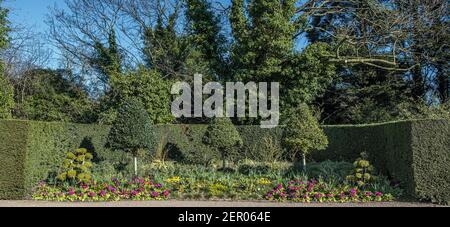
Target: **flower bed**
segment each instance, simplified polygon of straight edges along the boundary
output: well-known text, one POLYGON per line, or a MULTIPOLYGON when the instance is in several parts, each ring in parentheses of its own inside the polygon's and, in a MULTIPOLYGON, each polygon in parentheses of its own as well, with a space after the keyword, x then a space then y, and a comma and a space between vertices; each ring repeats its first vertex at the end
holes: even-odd
POLYGON ((297 180, 288 182, 286 185, 280 184, 266 194, 266 199, 273 201, 287 201, 307 203, 313 202, 317 202, 321 203, 326 202, 386 202, 394 200, 394 196, 390 194, 384 194, 381 192, 374 192, 360 189, 346 185, 340 185, 332 187, 324 182, 319 182, 314 180, 310 181, 301 181, 297 180))
POLYGON ((99 183, 92 182, 87 184, 83 183, 75 186, 63 185, 49 185, 45 183, 40 183, 33 193, 32 197, 34 200, 57 201, 72 201, 70 202, 79 201, 88 201, 92 202, 97 201, 108 201, 131 200, 163 200, 168 199, 170 195, 170 191, 161 184, 155 183, 148 178, 134 178, 130 181, 128 181, 113 179, 107 182, 99 183))

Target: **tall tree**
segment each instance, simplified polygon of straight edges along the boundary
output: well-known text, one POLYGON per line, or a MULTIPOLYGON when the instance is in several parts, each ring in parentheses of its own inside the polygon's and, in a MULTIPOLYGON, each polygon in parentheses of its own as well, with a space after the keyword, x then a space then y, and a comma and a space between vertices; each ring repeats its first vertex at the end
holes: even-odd
POLYGON ((286 111, 302 102, 310 102, 317 96, 321 94, 326 86, 331 80, 334 73, 334 65, 324 60, 322 56, 329 54, 328 45, 319 43, 310 46, 300 53, 294 50, 294 43, 297 37, 302 31, 305 22, 304 17, 296 15, 296 1, 292 0, 280 1, 265 0, 261 1, 252 0, 248 1, 240 0, 234 0, 232 3, 230 19, 234 41, 231 52, 232 66, 234 73, 234 79, 246 82, 252 81, 257 82, 279 82, 281 86, 281 93, 282 111, 286 111))
MULTIPOLYGON (((0 61, 0 119, 5 118, 11 118, 11 111, 14 106, 13 91, 12 87, 8 80, 4 75, 3 63, 4 62, 0 61)), ((0 0, 0 51, 3 51, 7 47, 9 42, 9 38, 8 34, 10 30, 9 26, 9 22, 7 19, 8 13, 8 9, 2 7, 3 0, 0 0)))
MULTIPOLYGON (((125 60, 121 56, 126 56, 130 55, 130 51, 122 47, 118 43, 117 32, 120 23, 124 0, 65 0, 65 9, 53 8, 47 21, 50 28, 50 35, 54 42, 76 67, 78 73, 85 76, 94 86, 94 92, 101 93, 108 90, 111 77, 121 69, 125 60)), ((125 59, 131 62, 131 58, 125 59)))
POLYGON ((187 0, 187 10, 186 15, 189 26, 189 34, 191 41, 196 49, 200 52, 201 55, 199 60, 208 62, 208 66, 211 70, 211 74, 217 79, 223 78, 227 76, 229 70, 228 63, 225 56, 226 54, 226 38, 223 33, 220 19, 214 12, 210 3, 206 0, 187 0))
POLYGON ((59 121, 81 123, 92 123, 96 121, 96 115, 94 112, 95 105, 89 96, 84 86, 78 78, 69 71, 59 70, 34 69, 23 73, 23 76, 15 80, 15 91, 16 106, 14 110, 14 117, 18 119, 48 121, 59 121))

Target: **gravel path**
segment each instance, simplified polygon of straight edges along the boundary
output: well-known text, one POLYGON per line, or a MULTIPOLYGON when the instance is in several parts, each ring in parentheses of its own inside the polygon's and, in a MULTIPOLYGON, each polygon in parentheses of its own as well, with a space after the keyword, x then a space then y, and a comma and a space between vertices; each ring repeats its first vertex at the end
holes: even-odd
POLYGON ((439 207, 438 205, 426 203, 395 202, 383 203, 347 203, 341 204, 337 203, 329 204, 314 204, 292 203, 255 202, 243 202, 235 201, 231 202, 223 201, 122 201, 118 202, 78 203, 51 202, 33 201, 0 201, 0 207, 225 207, 229 208, 240 207, 439 207))

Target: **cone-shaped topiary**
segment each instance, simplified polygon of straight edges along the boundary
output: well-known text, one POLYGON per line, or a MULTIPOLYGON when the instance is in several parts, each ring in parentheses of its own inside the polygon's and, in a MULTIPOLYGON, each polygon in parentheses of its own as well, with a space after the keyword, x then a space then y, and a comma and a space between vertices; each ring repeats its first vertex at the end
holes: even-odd
POLYGON ((140 101, 134 98, 125 100, 124 104, 118 111, 116 120, 114 121, 107 140, 107 147, 110 148, 127 152, 130 152, 134 157, 135 174, 137 175, 137 154, 139 150, 149 150, 153 148, 156 141, 156 135, 155 130, 150 121, 148 114, 143 105, 140 101))
POLYGON ((226 169, 226 162, 228 158, 232 155, 236 148, 242 147, 243 142, 241 138, 239 133, 234 125, 229 118, 216 118, 211 121, 205 134, 203 139, 204 143, 208 145, 219 153, 222 159, 223 163, 223 168, 226 169))
POLYGON ((303 155, 302 156, 303 162, 303 169, 306 170, 306 157, 311 151, 320 150, 324 150, 328 145, 328 140, 325 134, 321 128, 316 118, 312 114, 309 108, 306 104, 300 104, 286 122, 286 126, 284 132, 284 142, 288 147, 294 160, 296 160, 299 154, 303 155))
POLYGON ((91 161, 93 159, 93 155, 84 148, 80 148, 72 152, 67 153, 66 157, 63 163, 62 169, 63 171, 58 175, 57 179, 62 182, 68 181, 72 183, 78 182, 82 182, 86 183, 91 180, 91 173, 90 169, 91 169, 93 165, 91 161))
POLYGON ((367 153, 363 152, 362 154, 361 152, 361 157, 356 160, 353 165, 354 165, 355 170, 354 168, 352 175, 348 175, 346 179, 360 188, 364 189, 367 185, 368 184, 373 182, 377 180, 377 176, 374 175, 375 169, 370 163, 368 160, 369 157, 368 157, 367 153))

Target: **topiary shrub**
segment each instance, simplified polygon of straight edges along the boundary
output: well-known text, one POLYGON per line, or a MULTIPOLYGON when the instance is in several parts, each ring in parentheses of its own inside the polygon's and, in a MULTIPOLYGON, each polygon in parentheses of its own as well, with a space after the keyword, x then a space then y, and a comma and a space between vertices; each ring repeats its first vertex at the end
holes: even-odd
POLYGON ((140 101, 136 99, 128 99, 123 106, 119 108, 116 120, 114 121, 107 140, 107 147, 113 149, 131 153, 134 158, 134 172, 137 176, 137 158, 140 150, 146 150, 148 151, 153 148, 155 143, 156 143, 157 137, 154 126, 151 124, 150 119, 144 107, 140 101))
POLYGON ((298 106, 298 107, 286 123, 287 127, 285 128, 284 135, 284 141, 287 146, 290 150, 289 152, 293 160, 296 161, 299 154, 301 154, 303 160, 302 164, 303 166, 303 170, 306 171, 306 157, 311 151, 320 150, 325 150, 328 144, 328 140, 325 134, 321 128, 316 118, 314 117, 306 104, 302 104, 298 106))
POLYGON ((68 152, 62 166, 62 171, 57 177, 59 181, 63 182, 68 181, 72 183, 88 183, 91 179, 91 169, 93 165, 91 161, 93 159, 93 155, 84 148, 80 148, 72 152, 68 152))
POLYGON ((352 175, 347 176, 347 180, 360 188, 364 188, 367 184, 374 182, 377 178, 374 175, 375 169, 370 163, 367 159, 368 159, 368 155, 366 153, 362 153, 360 158, 357 159, 354 163, 354 169, 352 175))
POLYGON ((237 149, 241 147, 243 143, 239 133, 229 118, 215 118, 208 127, 203 139, 204 143, 210 146, 211 149, 217 151, 220 155, 223 163, 222 167, 226 170, 226 162, 229 158, 233 156, 237 149))

